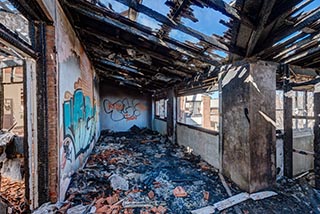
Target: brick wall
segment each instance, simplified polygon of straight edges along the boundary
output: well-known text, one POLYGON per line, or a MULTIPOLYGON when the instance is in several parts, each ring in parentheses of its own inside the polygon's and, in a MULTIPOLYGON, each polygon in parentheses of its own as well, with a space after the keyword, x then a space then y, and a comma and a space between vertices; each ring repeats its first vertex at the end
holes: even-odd
POLYGON ((48 157, 48 164, 49 170, 48 168, 49 184, 49 195, 51 202, 57 202, 58 192, 57 194, 58 188, 57 189, 58 181, 58 146, 57 129, 58 125, 57 102, 57 96, 58 98, 57 89, 57 77, 55 53, 55 28, 52 26, 46 26, 46 54, 47 76, 47 82, 48 104, 48 157))

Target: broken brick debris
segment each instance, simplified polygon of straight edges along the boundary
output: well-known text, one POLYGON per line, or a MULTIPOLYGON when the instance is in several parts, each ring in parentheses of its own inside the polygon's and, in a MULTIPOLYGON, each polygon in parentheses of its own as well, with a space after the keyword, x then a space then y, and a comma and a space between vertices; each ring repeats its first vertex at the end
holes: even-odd
MULTIPOLYGON (((185 214, 197 209, 207 207, 216 209, 213 205, 224 200, 229 197, 219 176, 217 171, 199 157, 187 152, 185 148, 171 142, 168 138, 150 130, 134 127, 133 131, 117 133, 104 131, 94 148, 84 168, 77 171, 72 177, 66 196, 66 201, 61 205, 55 206, 59 213, 70 213, 74 206, 79 210, 89 210, 87 213, 130 214, 181 213, 185 214)), ((280 210, 282 207, 290 209, 297 206, 297 200, 286 193, 261 200, 257 203, 253 200, 247 200, 237 205, 243 210, 247 210, 251 213, 261 213, 262 208, 271 210, 270 212, 276 213, 274 207, 280 210)), ((297 213, 310 213, 313 208, 301 202, 297 213)), ((230 181, 230 191, 236 195, 242 192, 230 181)), ((252 195, 256 198, 263 198, 272 192, 262 195, 252 195)), ((225 213, 234 213, 233 208, 227 208, 225 213)), ((37 213, 44 213, 45 206, 42 211, 37 213)))
POLYGON ((148 194, 149 199, 152 199, 150 200, 154 199, 155 195, 153 191, 151 190, 148 194))
POLYGON ((203 192, 204 198, 204 200, 208 201, 209 199, 209 195, 211 194, 207 191, 205 191, 203 192))
POLYGON ((173 190, 173 194, 177 197, 186 197, 188 195, 187 192, 182 188, 184 187, 179 186, 177 187, 173 190))
POLYGON ((9 178, 3 177, 1 177, 0 196, 0 200, 2 200, 11 209, 13 213, 22 213, 26 210, 25 193, 25 185, 24 181, 20 181, 18 180, 16 181, 9 178))

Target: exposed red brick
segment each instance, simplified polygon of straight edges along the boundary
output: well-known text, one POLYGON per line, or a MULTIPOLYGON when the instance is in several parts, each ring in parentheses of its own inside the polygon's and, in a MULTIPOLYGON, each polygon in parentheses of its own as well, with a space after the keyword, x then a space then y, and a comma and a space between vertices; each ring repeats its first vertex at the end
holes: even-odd
POLYGON ((204 191, 203 193, 204 197, 204 200, 208 201, 210 196, 209 192, 208 191, 204 191))
POLYGON ((153 199, 155 196, 154 192, 152 190, 148 193, 148 197, 151 199, 153 199))
POLYGON ((187 192, 182 188, 184 187, 179 186, 177 187, 173 190, 173 194, 177 197, 186 197, 187 196, 187 192))
POLYGON ((57 110, 57 79, 56 66, 55 51, 54 53, 55 47, 55 30, 54 26, 46 26, 46 65, 47 77, 48 113, 48 149, 49 147, 48 154, 48 164, 49 170, 48 168, 49 178, 49 195, 51 202, 56 202, 58 195, 57 196, 58 188, 58 145, 57 134, 58 124, 57 117, 58 119, 57 110))

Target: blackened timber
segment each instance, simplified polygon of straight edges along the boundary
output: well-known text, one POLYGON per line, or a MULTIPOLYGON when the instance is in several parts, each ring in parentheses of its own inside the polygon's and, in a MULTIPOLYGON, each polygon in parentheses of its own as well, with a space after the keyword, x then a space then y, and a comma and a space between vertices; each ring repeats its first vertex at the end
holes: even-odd
POLYGON ((102 64, 116 68, 120 70, 124 70, 132 73, 138 74, 142 76, 144 76, 144 74, 137 69, 129 67, 130 66, 120 65, 115 63, 111 61, 103 59, 94 59, 95 62, 102 63, 102 64))
POLYGON ((37 86, 37 127, 38 157, 38 185, 39 205, 49 201, 49 192, 48 161, 48 134, 47 121, 48 117, 47 110, 47 88, 46 56, 46 31, 44 23, 39 23, 37 27, 36 38, 37 43, 36 44, 37 50, 39 54, 39 57, 36 64, 37 70, 36 80, 37 86))
POLYGON ((283 29, 279 32, 272 32, 270 33, 274 35, 272 40, 270 40, 274 43, 277 42, 282 39, 295 32, 301 30, 305 27, 309 26, 314 22, 319 20, 320 18, 320 8, 318 9, 301 20, 297 23, 292 26, 285 28, 281 28, 283 29))
POLYGON ((0 38, 4 40, 4 41, 17 48, 26 54, 32 57, 32 58, 36 58, 37 55, 35 50, 33 49, 31 45, 30 45, 20 38, 15 34, 10 31, 12 30, 7 29, 4 25, 0 23, 0 38))
MULTIPOLYGON (((165 38, 162 40, 158 38, 150 33, 147 33, 134 28, 115 20, 111 17, 107 18, 102 17, 94 13, 95 12, 90 10, 76 7, 69 4, 74 10, 80 13, 89 18, 100 21, 105 24, 111 25, 113 27, 118 28, 131 34, 139 37, 160 47, 168 49, 169 52, 173 51, 183 55, 186 55, 193 58, 198 59, 206 63, 215 65, 220 63, 204 56, 199 55, 195 50, 192 50, 192 48, 171 39, 167 39, 165 38)), ((80 23, 77 23, 77 25, 75 28, 84 33, 89 34, 91 31, 94 32, 99 39, 103 38, 107 35, 104 32, 98 31, 89 27, 85 29, 81 28, 86 26, 79 26, 80 23)), ((126 42, 129 47, 133 46, 129 43, 124 41, 119 41, 117 39, 113 38, 108 35, 108 38, 103 40, 109 41, 121 45, 123 42, 126 46, 126 42)), ((140 26, 139 23, 135 25, 140 26)))
POLYGON ((30 21, 34 20, 47 22, 45 23, 49 24, 52 24, 52 22, 46 15, 43 11, 37 0, 10 0, 10 1, 23 15, 24 16, 30 21))
POLYGON ((172 17, 173 21, 174 20, 179 17, 180 17, 183 10, 189 5, 190 1, 191 0, 183 0, 183 1, 182 3, 174 13, 172 17))
POLYGON ((284 99, 283 105, 284 113, 283 117, 284 119, 284 175, 289 178, 293 178, 293 135, 292 126, 293 128, 292 116, 293 112, 292 111, 292 97, 288 96, 288 93, 290 89, 289 85, 290 75, 289 66, 284 64, 282 64, 280 68, 283 71, 285 79, 283 88, 284 90, 284 95, 283 99, 284 99))
POLYGON ((269 24, 277 20, 283 16, 285 15, 287 17, 290 13, 293 7, 303 1, 301 0, 292 0, 288 1, 282 1, 286 4, 285 5, 281 5, 281 4, 277 6, 275 10, 271 13, 269 18, 268 19, 268 24, 269 24))
MULTIPOLYGON (((276 59, 284 59, 291 55, 293 55, 292 52, 294 50, 301 49, 302 46, 306 46, 311 43, 316 43, 316 39, 320 38, 320 34, 311 34, 305 38, 296 42, 291 43, 290 45, 286 46, 286 49, 278 54, 278 55, 273 58, 276 59)), ((296 54, 296 52, 293 53, 296 54)))
POLYGON ((294 64, 298 61, 302 61, 306 59, 307 58, 311 57, 315 54, 319 54, 320 48, 319 44, 318 46, 314 48, 308 49, 305 51, 299 54, 292 56, 283 62, 287 63, 294 64))
POLYGON ((222 0, 201 0, 201 2, 203 2, 209 6, 209 7, 214 9, 231 18, 236 18, 234 19, 240 20, 241 19, 239 14, 238 11, 227 3, 222 0))
MULTIPOLYGON (((23 158, 24 164, 23 162, 24 172, 25 193, 25 195, 26 201, 30 201, 30 184, 29 180, 30 176, 30 168, 31 162, 29 161, 33 160, 29 157, 29 151, 30 151, 28 139, 29 139, 28 135, 32 134, 28 132, 28 124, 30 115, 28 115, 24 113, 23 120, 24 128, 23 126, 24 131, 23 144, 23 158)), ((27 78, 27 69, 26 62, 24 59, 23 64, 23 79, 24 77, 23 86, 23 104, 24 112, 28 112, 28 107, 29 109, 28 102, 29 98, 27 93, 28 89, 28 85, 26 80, 27 78)), ((28 212, 30 209, 30 204, 26 202, 27 210, 28 212)), ((1 123, 2 125, 2 120, 1 123)))
POLYGON ((214 46, 219 49, 226 51, 228 51, 228 47, 225 45, 219 42, 215 37, 211 37, 206 35, 191 28, 185 26, 179 23, 176 23, 165 16, 141 4, 132 3, 132 1, 130 0, 115 0, 123 4, 136 10, 137 11, 142 13, 170 27, 181 31, 198 39, 206 42, 214 46))
POLYGON ((260 37, 260 36, 265 28, 265 26, 267 22, 269 16, 272 11, 273 8, 276 1, 277 0, 271 0, 269 1, 264 1, 263 4, 262 8, 259 15, 259 23, 257 29, 253 31, 250 37, 248 44, 246 56, 251 56, 258 41, 260 37))
POLYGON ((172 137, 174 133, 174 106, 175 92, 174 88, 170 88, 172 89, 169 89, 168 94, 167 111, 167 135, 170 137, 172 137))
POLYGON ((290 88, 291 87, 295 87, 308 86, 315 85, 319 83, 320 83, 320 78, 317 78, 309 81, 297 83, 289 83, 290 88))
POLYGON ((318 189, 320 189, 320 96, 319 87, 318 85, 315 89, 314 98, 314 113, 315 117, 314 130, 314 162, 315 180, 315 187, 318 189))
POLYGON ((298 40, 302 38, 308 34, 303 33, 299 33, 301 34, 298 34, 284 42, 274 46, 270 47, 267 48, 260 52, 257 56, 262 57, 266 59, 271 58, 277 53, 289 45, 298 40))

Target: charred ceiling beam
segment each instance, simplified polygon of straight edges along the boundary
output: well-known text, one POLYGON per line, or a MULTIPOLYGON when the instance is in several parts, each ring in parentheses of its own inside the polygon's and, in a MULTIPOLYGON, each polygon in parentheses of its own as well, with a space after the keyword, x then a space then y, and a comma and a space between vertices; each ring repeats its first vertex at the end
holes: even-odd
MULTIPOLYGON (((175 22, 180 22, 181 17, 183 10, 186 10, 190 5, 190 0, 183 0, 181 4, 179 1, 168 1, 165 3, 172 8, 167 16, 172 20, 175 22), (170 2, 170 4, 168 3, 170 2)), ((168 36, 172 28, 171 27, 166 25, 167 24, 163 24, 161 28, 162 29, 159 29, 158 33, 160 37, 167 36, 168 36)))
MULTIPOLYGON (((133 42, 142 42, 138 40, 146 41, 158 46, 169 50, 169 52, 174 52, 194 58, 210 64, 219 64, 219 62, 193 52, 191 49, 184 45, 178 43, 173 40, 165 39, 162 40, 155 36, 150 33, 143 32, 133 27, 123 23, 118 20, 115 20, 112 15, 98 7, 94 8, 89 8, 95 6, 88 3, 86 3, 90 5, 83 4, 85 5, 79 4, 71 4, 71 1, 62 1, 73 11, 68 14, 74 16, 76 12, 86 17, 87 21, 91 20, 95 20, 101 22, 101 24, 111 26, 115 29, 123 30, 125 32, 137 37, 136 41, 130 41, 129 46, 133 42), (102 13, 108 17, 100 15, 102 13)), ((86 29, 90 31, 93 30, 102 37, 108 36, 108 40, 110 35, 105 33, 107 32, 98 31, 87 26, 86 29)), ((76 23, 80 30, 86 27, 81 23, 76 23)), ((116 38, 112 40, 115 42, 122 43, 116 38)), ((137 22, 135 26, 140 26, 137 22)))
MULTIPOLYGON (((152 59, 151 65, 156 63, 159 64, 166 66, 173 66, 177 69, 180 70, 185 73, 184 77, 185 76, 189 74, 193 74, 197 72, 201 72, 201 69, 192 67, 185 63, 177 59, 173 60, 172 58, 168 57, 164 57, 164 55, 159 53, 148 50, 141 50, 141 47, 137 48, 130 46, 132 45, 127 45, 118 41, 114 44, 119 47, 111 48, 109 48, 105 50, 101 50, 102 47, 91 43, 91 40, 88 40, 89 36, 89 35, 94 37, 92 38, 100 38, 102 42, 108 44, 112 43, 112 41, 108 40, 107 42, 106 39, 102 38, 96 34, 95 34, 90 31, 85 33, 87 40, 86 38, 86 43, 85 45, 89 51, 90 52, 96 52, 102 56, 110 52, 110 51, 114 53, 122 49, 125 49, 125 51, 130 51, 133 56, 136 56, 137 54, 141 54, 141 55, 145 54, 149 55, 152 59), (132 53, 135 52, 137 53, 132 53)), ((138 60, 137 56, 136 59, 137 60, 138 60)), ((149 64, 151 63, 145 62, 149 64)), ((110 37, 107 38, 110 39, 110 37)))
POLYGON ((106 70, 107 69, 98 67, 97 69, 96 69, 99 76, 103 79, 107 79, 116 81, 120 83, 124 83, 137 86, 139 85, 139 88, 151 90, 155 90, 164 88, 167 85, 163 83, 161 85, 159 82, 155 81, 143 82, 138 80, 138 79, 130 77, 128 77, 110 70, 110 72, 106 72, 106 70))
POLYGON ((137 3, 130 1, 132 0, 115 0, 131 8, 135 9, 135 10, 144 14, 170 27, 183 32, 196 38, 200 40, 208 43, 214 46, 218 49, 223 50, 228 52, 229 50, 227 46, 223 44, 216 38, 212 36, 208 36, 191 28, 185 26, 179 23, 176 23, 167 17, 145 6, 141 4, 135 4, 137 3))
POLYGON ((231 18, 233 18, 238 20, 242 19, 241 18, 237 10, 233 7, 227 3, 222 0, 201 0, 199 1, 205 3, 209 7, 220 12, 225 15, 231 18))
POLYGON ((268 25, 276 21, 281 19, 283 16, 288 17, 293 12, 301 9, 314 0, 308 0, 307 3, 305 3, 301 5, 298 7, 294 8, 296 5, 303 1, 304 0, 291 0, 289 1, 283 1, 283 4, 277 4, 277 6, 275 10, 271 13, 267 23, 268 25))
POLYGON ((320 18, 320 8, 317 9, 317 10, 310 14, 306 16, 303 16, 298 22, 293 24, 293 26, 289 26, 285 28, 283 28, 279 31, 274 30, 274 32, 269 33, 274 36, 272 38, 270 41, 271 41, 271 44, 273 44, 290 35, 310 25, 316 21, 318 21, 320 18))
MULTIPOLYGON (((188 77, 200 70, 197 68, 193 68, 187 67, 184 63, 177 61, 172 62, 172 61, 167 60, 163 59, 159 60, 152 60, 152 64, 146 64, 146 62, 142 60, 139 60, 139 57, 135 56, 137 57, 125 57, 119 60, 124 62, 128 65, 132 65, 139 68, 139 71, 143 72, 144 74, 148 73, 153 75, 159 72, 165 67, 170 67, 175 66, 169 71, 171 72, 164 72, 167 74, 174 74, 174 78, 188 77)), ((89 52, 93 59, 99 59, 105 60, 102 58, 110 58, 111 55, 115 55, 117 51, 116 49, 108 49, 108 51, 101 51, 98 47, 94 47, 94 45, 91 45, 90 42, 86 42, 90 44, 86 44, 86 45, 91 47, 86 48, 89 52), (108 52, 108 54, 107 55, 102 52, 108 52)), ((132 49, 128 49, 125 51, 134 52, 134 50, 132 49)), ((120 48, 118 51, 119 52, 120 48)), ((150 56, 153 57, 155 56, 150 56)))
MULTIPOLYGON (((161 80, 164 79, 169 79, 175 81, 180 81, 182 77, 178 75, 178 71, 172 70, 168 72, 156 71, 151 71, 151 69, 145 69, 139 68, 139 71, 143 72, 143 75, 142 75, 135 73, 129 72, 129 71, 125 69, 128 67, 115 65, 114 64, 106 63, 106 60, 102 61, 103 60, 98 60, 94 58, 93 62, 95 62, 95 67, 109 75, 114 75, 121 76, 124 78, 131 80, 135 79, 136 80, 140 79, 145 81, 141 82, 142 81, 136 82, 143 85, 150 85, 147 83, 149 83, 156 86, 160 88, 165 87, 163 86, 169 82, 164 82, 161 80), (162 78, 163 79, 158 79, 157 77, 158 75, 162 75, 162 78)), ((192 75, 188 76, 185 76, 187 75, 183 73, 179 75, 181 75, 184 77, 189 77, 192 75)), ((164 67, 162 70, 164 71, 164 67)), ((131 66, 130 69, 132 69, 131 66)))
POLYGON ((260 13, 258 17, 259 22, 257 28, 252 32, 248 43, 246 56, 249 57, 251 56, 261 35, 262 34, 268 19, 270 15, 275 4, 276 0, 271 0, 269 1, 263 1, 262 10, 261 8, 260 13))
POLYGON ((4 40, 6 42, 10 45, 17 48, 21 51, 30 56, 34 58, 37 58, 37 54, 33 47, 20 38, 17 34, 15 34, 4 26, 4 25, 0 23, 0 39, 4 40))
POLYGON ((37 0, 9 0, 23 15, 24 16, 31 21, 35 21, 33 20, 39 21, 43 21, 47 23, 48 24, 52 24, 52 22, 46 15, 43 11, 37 0))
POLYGON ((301 40, 300 41, 294 42, 287 46, 285 46, 287 47, 272 59, 281 60, 291 57, 289 56, 292 56, 298 54, 302 50, 307 49, 311 46, 315 46, 315 45, 319 44, 320 36, 320 34, 312 34, 301 40))
POLYGON ((258 54, 257 55, 259 58, 270 59, 279 53, 279 51, 283 50, 286 47, 298 40, 308 35, 302 32, 303 33, 298 34, 295 36, 283 42, 273 46, 267 48, 263 50, 258 54))
POLYGON ((123 65, 118 64, 108 60, 99 58, 93 58, 94 62, 103 64, 104 65, 112 67, 116 69, 123 70, 130 73, 133 73, 140 76, 144 76, 144 74, 138 70, 138 69, 123 65))
POLYGON ((317 46, 306 50, 285 60, 284 62, 290 64, 288 63, 293 64, 302 63, 302 64, 308 60, 315 58, 320 56, 320 45, 317 46))
MULTIPOLYGON (((135 10, 131 8, 129 8, 128 11, 128 18, 133 21, 136 21, 138 16, 138 12, 135 10)), ((141 4, 142 2, 142 0, 132 0, 136 2, 134 3, 141 4)))

